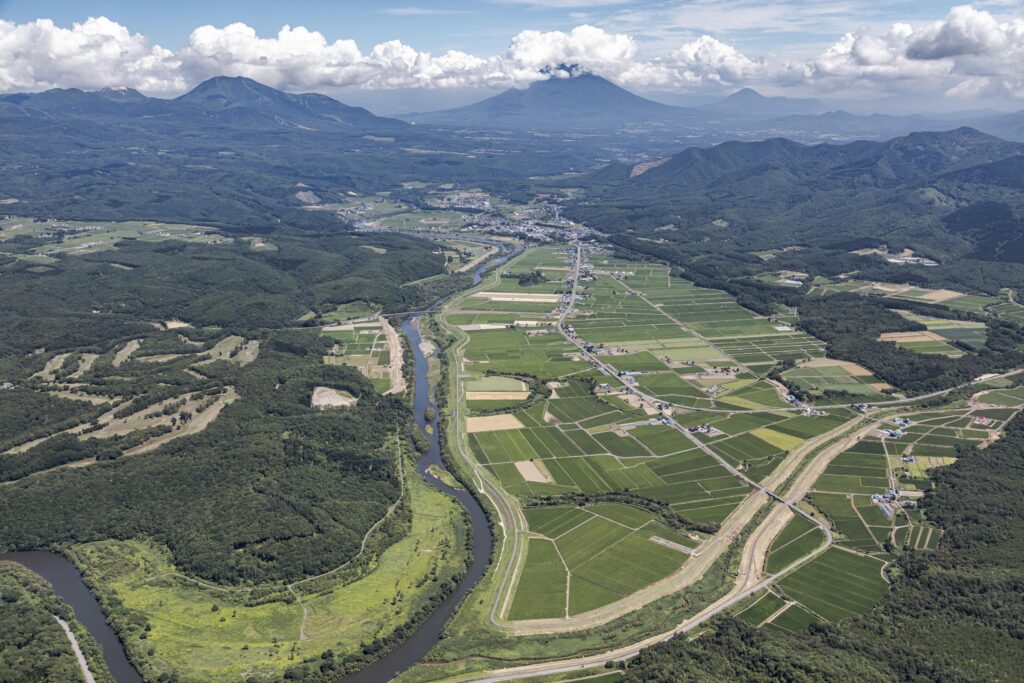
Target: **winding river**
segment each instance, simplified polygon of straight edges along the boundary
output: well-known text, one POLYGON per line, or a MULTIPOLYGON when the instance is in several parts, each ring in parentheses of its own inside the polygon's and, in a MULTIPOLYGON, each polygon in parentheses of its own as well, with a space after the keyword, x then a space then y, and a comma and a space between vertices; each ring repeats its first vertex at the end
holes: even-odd
MULTIPOLYGON (((383 683, 420 661, 439 640, 445 627, 461 601, 484 575, 491 555, 493 540, 488 520, 478 501, 467 490, 453 489, 426 472, 431 465, 444 469, 438 434, 438 418, 436 409, 429 433, 426 429, 426 408, 436 404, 427 380, 428 362, 420 347, 421 336, 416 321, 426 313, 417 313, 405 320, 401 326, 414 352, 415 364, 414 415, 417 426, 429 442, 429 449, 417 462, 416 467, 427 483, 457 500, 466 508, 473 533, 473 555, 471 564, 456 588, 406 640, 386 655, 360 671, 342 680, 348 683, 383 683)), ((99 604, 84 582, 78 570, 68 559, 56 553, 44 551, 0 553, 0 560, 15 561, 47 580, 62 599, 73 608, 77 618, 101 646, 106 664, 117 683, 142 683, 142 678, 129 660, 121 640, 107 621, 99 604)), ((478 284, 487 270, 506 261, 518 252, 519 248, 510 253, 507 245, 499 242, 484 241, 501 249, 502 255, 486 262, 473 272, 473 285, 478 284)), ((427 312, 434 311, 445 302, 447 296, 435 302, 427 312)))

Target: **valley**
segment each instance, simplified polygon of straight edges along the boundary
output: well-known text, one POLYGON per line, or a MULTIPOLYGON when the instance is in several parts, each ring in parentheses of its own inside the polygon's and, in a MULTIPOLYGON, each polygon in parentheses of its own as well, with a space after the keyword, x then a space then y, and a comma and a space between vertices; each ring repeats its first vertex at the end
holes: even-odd
MULTIPOLYGON (((387 119, 324 97, 281 92, 244 78, 215 77, 175 100, 65 91, 2 97, 13 182, 0 230, 0 455, 0 619, 32 625, 16 632, 26 652, 52 651, 51 676, 98 681, 339 681, 665 680, 658 671, 692 671, 697 680, 757 680, 764 661, 785 680, 855 674, 869 680, 910 679, 908 661, 934 679, 1008 679, 1019 659, 1020 453, 1024 445, 1024 364, 1021 145, 967 128, 844 144, 778 139, 713 141, 756 124, 737 113, 757 92, 683 112, 630 94, 602 78, 571 74, 452 112, 387 119), (565 103, 606 97, 607 119, 593 117, 590 130, 539 129, 538 109, 573 128, 565 103), (108 626, 77 615, 29 570, 33 556, 82 574, 52 585, 75 608, 90 602, 108 626), (41 154, 71 140, 97 145, 98 156, 41 154), (969 654, 988 641, 999 655, 975 666, 969 654), (726 123, 713 132, 699 122, 710 111, 726 123), (101 143, 122 133, 124 147, 101 143)), ((0 677, 29 665, 0 637, 0 677)), ((783 119, 813 103, 782 99, 762 103, 783 119)))

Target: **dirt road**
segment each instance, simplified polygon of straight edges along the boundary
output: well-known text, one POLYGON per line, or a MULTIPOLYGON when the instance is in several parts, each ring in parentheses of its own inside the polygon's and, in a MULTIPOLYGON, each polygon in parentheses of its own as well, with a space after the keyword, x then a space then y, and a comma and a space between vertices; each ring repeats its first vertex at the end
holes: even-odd
POLYGON ((386 317, 381 317, 380 322, 388 344, 390 361, 389 366, 390 389, 384 394, 402 394, 406 388, 405 378, 403 372, 403 365, 404 355, 401 340, 397 332, 386 317))

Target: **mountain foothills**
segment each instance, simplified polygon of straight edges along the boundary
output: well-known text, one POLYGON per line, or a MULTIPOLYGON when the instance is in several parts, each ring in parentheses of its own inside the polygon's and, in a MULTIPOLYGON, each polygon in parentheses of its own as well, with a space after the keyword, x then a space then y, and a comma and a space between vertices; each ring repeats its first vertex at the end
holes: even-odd
MULTIPOLYGON (((385 118, 321 95, 284 93, 244 78, 215 78, 170 101, 125 88, 0 95, 0 498, 0 551, 57 551, 77 565, 144 681, 337 681, 370 665, 363 679, 595 681, 1013 680, 1023 666, 1021 453, 1024 442, 1024 145, 1020 114, 977 113, 970 128, 937 116, 869 117, 830 110, 820 101, 765 97, 748 89, 702 107, 669 107, 566 65, 542 81, 454 110, 385 118)), ((0 561, 0 680, 111 680, 95 642, 39 576, 0 561)))
POLYGON ((886 243, 893 248, 912 248, 938 259, 967 259, 1020 264, 1024 259, 1019 240, 1022 236, 1018 217, 1024 207, 1024 185, 1021 181, 1024 147, 966 128, 940 133, 915 133, 883 142, 806 145, 781 138, 749 143, 731 142, 707 148, 692 148, 657 161, 638 164, 615 164, 565 183, 584 188, 586 194, 571 205, 571 214, 611 233, 649 234, 673 248, 735 254, 799 244, 809 248, 849 250, 886 243))

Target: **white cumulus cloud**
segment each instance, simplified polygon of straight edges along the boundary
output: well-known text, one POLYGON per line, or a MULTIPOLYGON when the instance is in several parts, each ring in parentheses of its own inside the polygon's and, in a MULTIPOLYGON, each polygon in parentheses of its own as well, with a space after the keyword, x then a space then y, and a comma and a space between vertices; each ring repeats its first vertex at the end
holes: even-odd
POLYGON ((108 19, 101 17, 73 24, 71 28, 60 28, 47 18, 21 24, 0 20, 0 91, 35 90, 56 87, 97 88, 112 84, 127 85, 153 91, 176 91, 188 85, 179 70, 180 64, 173 52, 150 44, 143 35, 130 33, 128 29, 108 19))
POLYGON ((103 16, 62 28, 46 18, 20 24, 0 20, 0 91, 37 90, 55 87, 95 88, 124 84, 152 94, 177 94, 204 79, 218 75, 246 76, 285 90, 523 87, 559 65, 574 65, 635 89, 683 90, 703 87, 732 88, 748 85, 778 91, 797 88, 803 92, 922 91, 944 93, 952 99, 983 96, 1024 97, 1024 19, 998 17, 986 10, 966 5, 952 8, 942 20, 916 26, 898 22, 881 34, 862 27, 848 32, 814 58, 791 60, 776 55, 752 56, 708 34, 675 45, 658 56, 646 56, 634 36, 584 24, 567 31, 523 31, 513 37, 504 53, 482 56, 452 50, 441 54, 420 51, 395 39, 363 49, 352 39, 328 40, 322 33, 303 27, 284 26, 276 35, 262 36, 245 23, 200 26, 192 31, 183 48, 173 52, 103 16))

